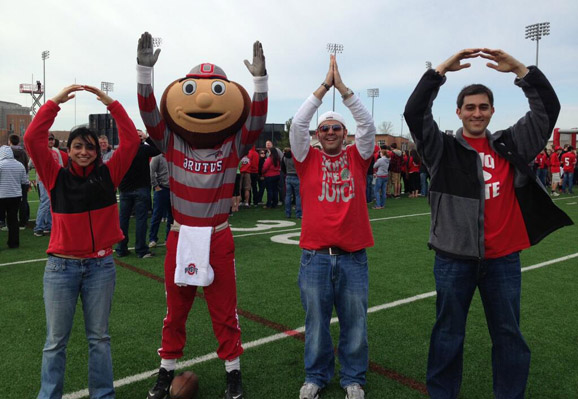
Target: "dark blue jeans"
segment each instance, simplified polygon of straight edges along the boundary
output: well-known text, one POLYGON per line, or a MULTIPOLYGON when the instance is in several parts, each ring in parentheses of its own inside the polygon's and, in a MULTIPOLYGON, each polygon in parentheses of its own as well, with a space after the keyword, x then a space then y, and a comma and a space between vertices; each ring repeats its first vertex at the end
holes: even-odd
POLYGON ((467 315, 473 295, 477 287, 480 293, 492 342, 493 391, 496 399, 510 399, 523 398, 528 376, 530 361, 530 351, 519 329, 521 281, 521 266, 518 252, 500 258, 478 261, 454 259, 436 254, 434 269, 437 295, 436 306, 437 314, 431 337, 427 373, 427 388, 432 399, 447 398, 457 398, 462 380, 463 348, 467 315))
POLYGON ((134 208, 136 224, 135 241, 135 251, 138 256, 142 256, 150 251, 146 242, 148 208, 150 204, 150 187, 144 187, 132 191, 120 192, 120 226, 125 238, 117 246, 115 251, 119 254, 126 254, 128 251, 128 241, 129 243, 128 233, 130 217, 134 208))
POLYGON ((170 201, 170 189, 168 188, 160 187, 160 190, 155 190, 153 194, 153 209, 149 234, 149 241, 158 241, 158 232, 161 220, 165 216, 167 219, 167 227, 166 229, 165 242, 170 230, 170 226, 173 224, 173 220, 170 201))

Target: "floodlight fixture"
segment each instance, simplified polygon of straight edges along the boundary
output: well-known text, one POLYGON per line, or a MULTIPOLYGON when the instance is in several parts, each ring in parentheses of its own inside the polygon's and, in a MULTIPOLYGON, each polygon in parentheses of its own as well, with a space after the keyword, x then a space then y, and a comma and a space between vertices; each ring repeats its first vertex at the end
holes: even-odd
POLYGON ((536 41, 536 66, 538 66, 539 46, 539 42, 543 36, 546 36, 550 34, 550 22, 544 22, 542 23, 538 23, 526 26, 525 31, 525 39, 531 39, 532 41, 536 41))

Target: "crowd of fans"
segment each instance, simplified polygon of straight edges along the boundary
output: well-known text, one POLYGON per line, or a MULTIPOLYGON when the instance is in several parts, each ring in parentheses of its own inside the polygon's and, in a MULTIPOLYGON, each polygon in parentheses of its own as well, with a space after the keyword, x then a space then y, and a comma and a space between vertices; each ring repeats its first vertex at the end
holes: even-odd
MULTIPOLYGON (((140 162, 135 159, 131 167, 134 172, 123 179, 126 189, 119 187, 120 201, 121 226, 127 238, 116 247, 118 257, 128 256, 128 228, 130 215, 136 218, 136 232, 135 245, 138 257, 149 257, 155 255, 150 251, 159 241, 158 234, 161 222, 166 222, 165 240, 173 220, 171 209, 166 160, 146 137, 146 132, 139 131, 142 141, 140 162), (151 214, 150 229, 147 225, 147 216, 151 214), (135 189, 131 187, 137 179, 139 187, 135 189)), ((240 162, 237 173, 231 215, 243 208, 256 207, 271 209, 284 206, 286 218, 302 218, 299 183, 290 149, 286 148, 282 151, 268 140, 264 149, 253 148, 240 162)), ((366 199, 373 209, 384 209, 388 198, 399 199, 404 194, 409 198, 426 197, 428 192, 430 177, 415 148, 401 152, 394 143, 390 146, 386 145, 376 146, 372 163, 368 169, 366 199)), ((52 221, 50 209, 50 200, 41 180, 21 181, 16 209, 7 203, 14 202, 15 193, 6 189, 7 185, 14 185, 6 166, 8 159, 0 157, 0 226, 3 231, 8 231, 14 214, 16 218, 9 244, 10 249, 18 247, 17 230, 25 230, 30 218, 30 208, 28 202, 28 192, 34 189, 38 192, 39 204, 34 229, 34 236, 42 236, 51 234, 52 221)), ((574 185, 578 184, 578 167, 576 149, 568 144, 544 149, 535 159, 532 167, 544 186, 550 189, 551 195, 572 194, 574 185)), ((19 135, 10 135, 8 148, 12 149, 13 157, 23 165, 26 177, 34 166, 20 142, 19 135)), ((50 133, 48 144, 52 151, 54 160, 64 167, 68 164, 67 152, 59 147, 58 140, 50 133)), ((100 135, 99 140, 103 163, 111 159, 114 150, 106 135, 100 135)))

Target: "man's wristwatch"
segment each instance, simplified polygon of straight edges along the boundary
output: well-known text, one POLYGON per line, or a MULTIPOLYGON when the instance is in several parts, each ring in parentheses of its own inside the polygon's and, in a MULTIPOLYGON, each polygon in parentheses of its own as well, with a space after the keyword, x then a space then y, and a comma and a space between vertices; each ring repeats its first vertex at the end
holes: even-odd
POLYGON ((321 85, 322 86, 328 91, 330 90, 330 85, 326 84, 328 83, 322 82, 321 85))
POLYGON ((352 96, 355 93, 349 88, 348 88, 345 94, 342 95, 342 99, 345 100, 352 96))

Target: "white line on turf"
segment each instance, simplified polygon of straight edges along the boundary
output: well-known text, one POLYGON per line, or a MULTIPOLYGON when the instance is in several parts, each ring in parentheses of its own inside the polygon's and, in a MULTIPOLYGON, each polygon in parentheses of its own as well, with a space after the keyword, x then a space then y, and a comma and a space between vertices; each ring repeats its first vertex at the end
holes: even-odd
MULTIPOLYGON (((259 339, 245 343, 243 343, 243 348, 247 349, 256 347, 290 337, 298 333, 303 333, 306 327, 302 326, 297 329, 275 334, 259 339)), ((372 307, 368 309, 368 313, 372 313, 392 308, 424 299, 432 297, 436 295, 436 291, 432 291, 403 299, 372 307)), ((153 376, 159 369, 154 369, 149 371, 126 377, 115 381, 113 385, 117 388, 147 379, 153 376)), ((217 354, 213 352, 209 354, 184 361, 178 363, 178 369, 187 368, 197 364, 218 359, 217 354)), ((522 268, 522 272, 536 269, 578 257, 578 253, 577 253, 537 264, 522 268)), ((85 389, 64 395, 62 399, 79 399, 89 396, 88 389, 85 389)), ((338 323, 338 318, 331 318, 331 324, 338 323)))

